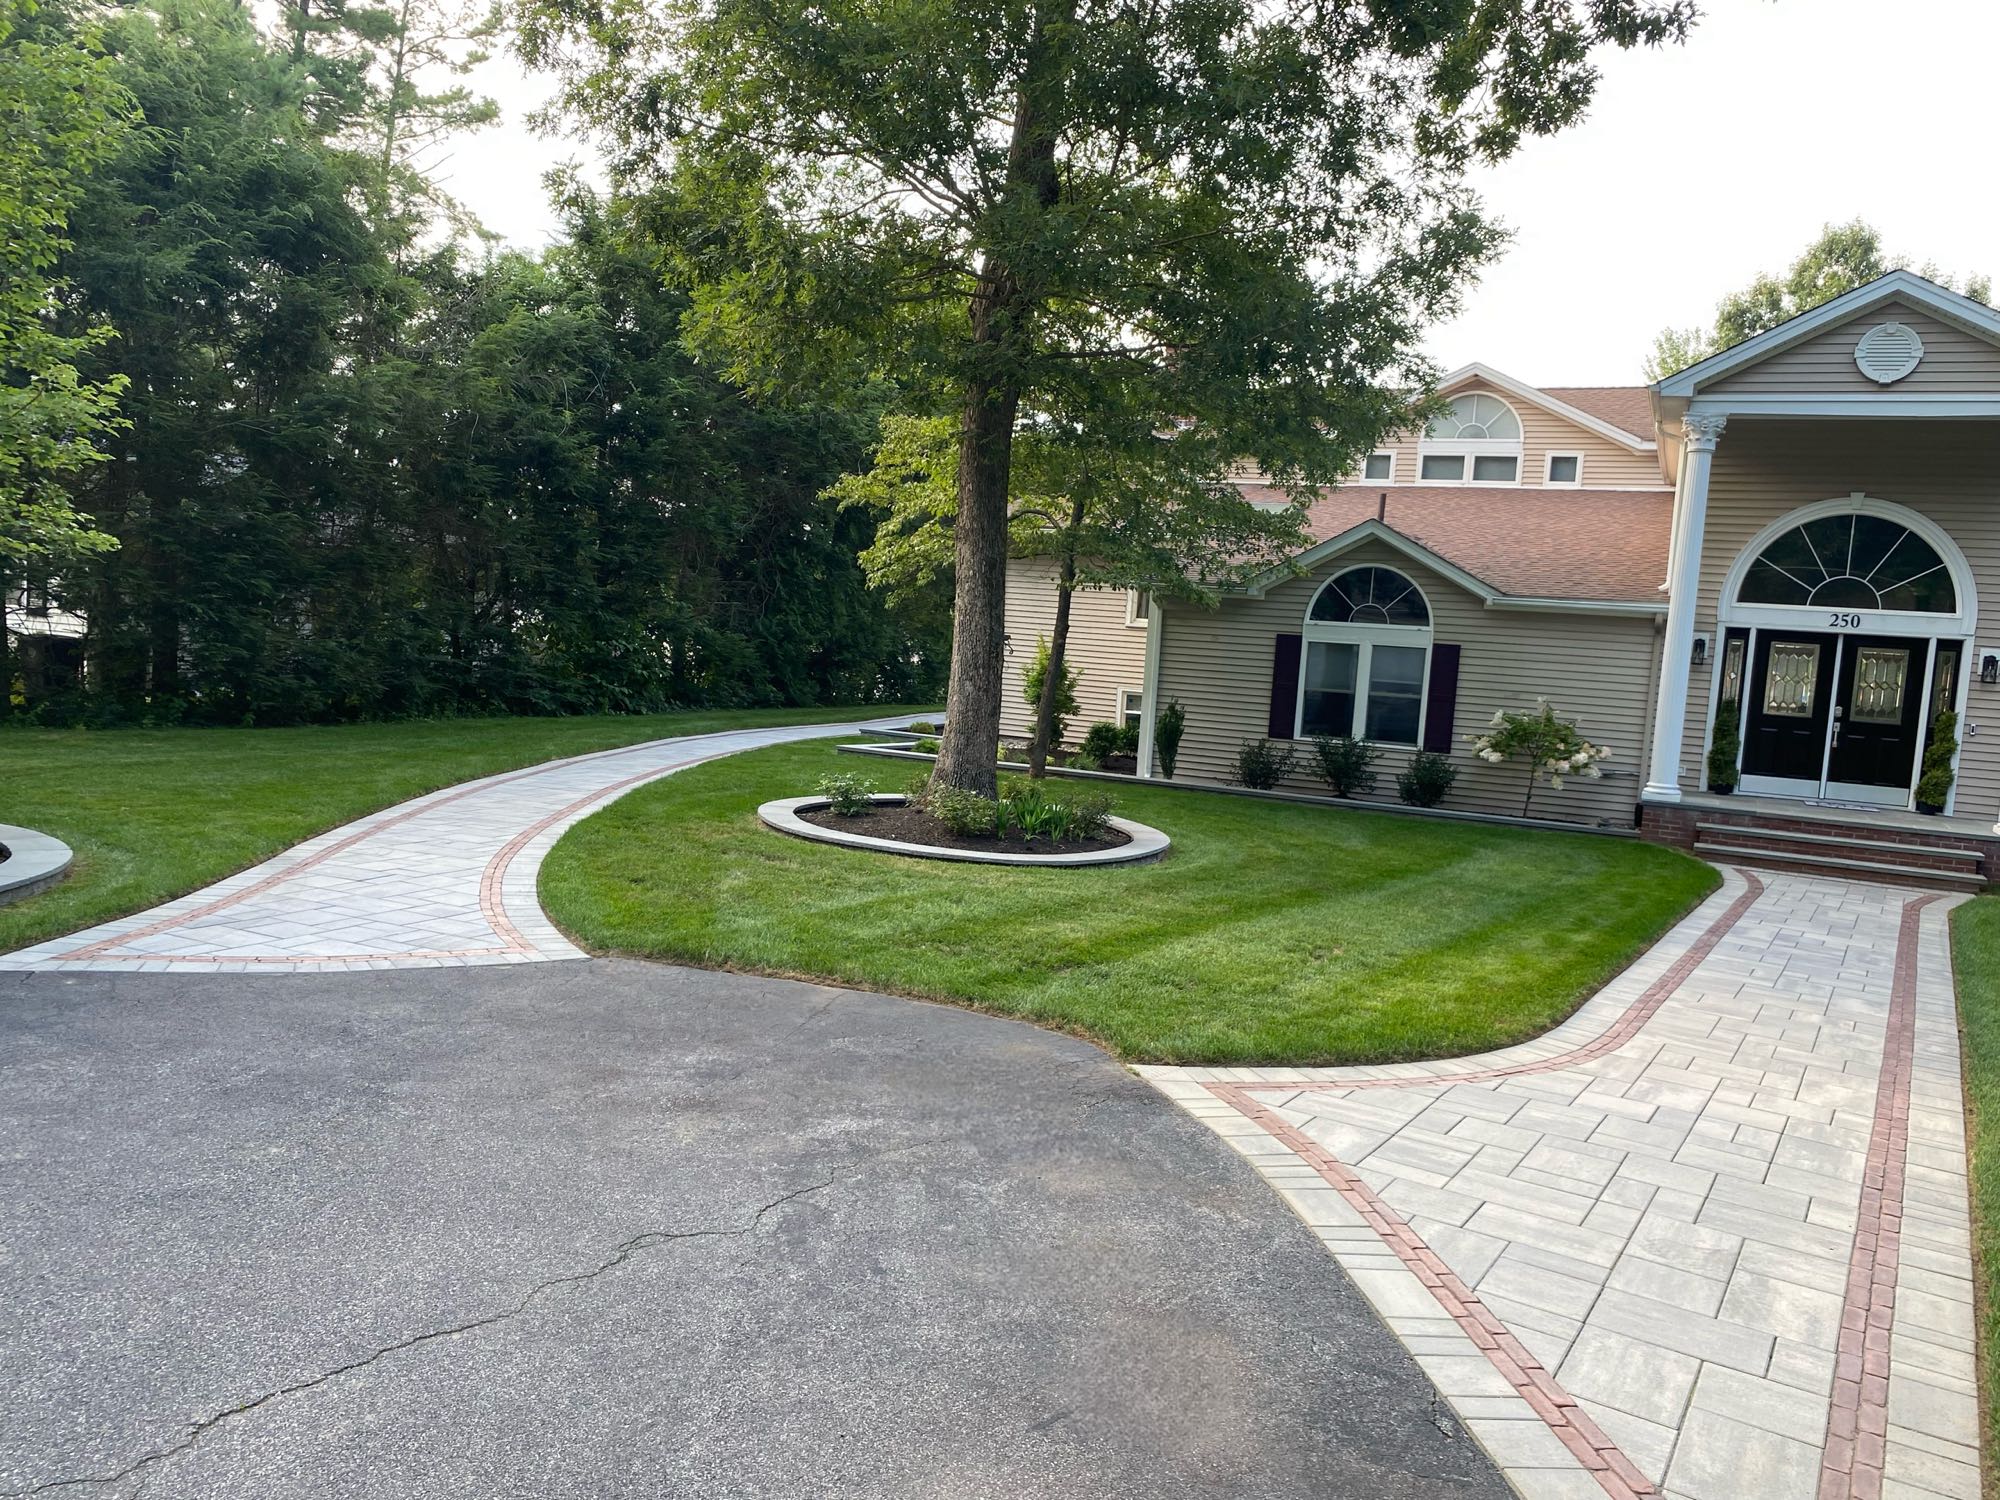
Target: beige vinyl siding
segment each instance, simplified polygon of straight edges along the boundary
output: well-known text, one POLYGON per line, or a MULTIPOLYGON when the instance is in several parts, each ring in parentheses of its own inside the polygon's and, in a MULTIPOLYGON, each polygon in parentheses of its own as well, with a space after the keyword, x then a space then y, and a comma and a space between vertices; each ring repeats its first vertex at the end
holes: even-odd
MULTIPOLYGON (((1983 608, 1974 645, 1980 650, 2000 650, 2000 633, 1988 624, 2000 607, 2000 422, 1886 421, 1847 423, 1775 422, 1732 418, 1715 453, 1704 534, 1696 629, 1716 636, 1721 586, 1738 555, 1766 525, 1801 507, 1859 492, 1914 509, 1937 522, 1966 554, 1983 608)), ((1974 682, 1968 693, 1955 812, 1985 817, 2000 811, 2000 688, 1974 682)), ((1693 673, 1681 765, 1681 786, 1700 787, 1713 673, 1693 673)))
MULTIPOLYGON (((1656 452, 1636 453, 1586 428, 1476 380, 1452 391, 1451 395, 1488 394, 1507 403, 1519 415, 1523 431, 1522 483, 1527 487, 1542 487, 1545 478, 1547 456, 1552 452, 1582 455, 1582 487, 1597 489, 1667 489, 1656 452)), ((1419 483, 1419 432, 1404 432, 1384 442, 1377 449, 1395 451, 1393 484, 1407 485, 1419 483)))
MULTIPOLYGON (((1655 629, 1653 620, 1489 609, 1478 598, 1378 540, 1360 544, 1310 576, 1274 586, 1262 599, 1233 598, 1214 611, 1168 603, 1160 649, 1160 702, 1178 698, 1188 715, 1177 779, 1229 783, 1240 744, 1267 733, 1275 637, 1301 631, 1307 608, 1321 581, 1364 562, 1393 567, 1412 578, 1427 595, 1433 615, 1433 640, 1462 647, 1452 755, 1460 773, 1446 808, 1513 815, 1520 811, 1524 774, 1520 765, 1489 766, 1472 755, 1467 742, 1500 709, 1528 709, 1543 695, 1580 722, 1586 734, 1616 751, 1606 780, 1570 782, 1561 793, 1538 787, 1533 804, 1537 816, 1630 826, 1642 776, 1644 739, 1654 685, 1655 629)), ((1377 797, 1394 800, 1394 774, 1407 763, 1408 751, 1387 750, 1378 766, 1377 797)), ((1292 790, 1324 792, 1324 787, 1303 773, 1287 784, 1292 790)), ((1303 762, 1311 744, 1297 744, 1303 762)))
POLYGON ((1900 394, 1993 390, 2000 382, 2000 351, 1992 343, 1900 302, 1891 302, 1822 332, 1805 341, 1703 387, 1700 393, 1877 393, 1888 389, 1900 394), (1885 322, 1900 322, 1916 331, 1926 350, 1916 369, 1887 388, 1862 375, 1853 360, 1856 343, 1871 329, 1885 322))
MULTIPOLYGON (((1080 720, 1070 726, 1069 737, 1075 741, 1089 723, 1101 720, 1116 720, 1121 689, 1142 690, 1148 628, 1127 624, 1128 598, 1125 590, 1080 589, 1073 595, 1066 651, 1067 663, 1079 671, 1080 720)), ((1024 741, 1033 731, 1033 712, 1024 695, 1020 674, 1032 660, 1037 641, 1052 631, 1057 599, 1054 564, 1046 559, 1015 559, 1008 564, 1005 614, 1007 641, 1001 720, 1002 735, 1024 741)))
MULTIPOLYGON (((1475 379, 1452 391, 1452 397, 1470 394, 1489 394, 1505 402, 1520 416, 1523 432, 1522 484, 1531 488, 1543 486, 1549 453, 1576 453, 1582 457, 1582 487, 1596 489, 1671 489, 1663 477, 1658 454, 1653 451, 1635 452, 1608 438, 1475 379)), ((1355 484, 1413 485, 1419 482, 1419 430, 1387 436, 1373 451, 1393 452, 1392 476, 1387 480, 1363 480, 1358 471, 1348 482, 1355 484)), ((1263 482, 1254 465, 1245 464, 1232 471, 1232 479, 1248 483, 1263 482)))

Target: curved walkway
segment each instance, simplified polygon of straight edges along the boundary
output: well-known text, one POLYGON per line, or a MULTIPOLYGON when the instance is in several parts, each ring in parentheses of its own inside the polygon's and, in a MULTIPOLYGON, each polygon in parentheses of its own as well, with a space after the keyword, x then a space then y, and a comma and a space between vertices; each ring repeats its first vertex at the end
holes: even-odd
POLYGON ((269 861, 154 909, 0 957, 0 971, 33 969, 181 972, 321 971, 539 962, 585 957, 543 915, 534 894, 540 862, 567 828, 617 796, 646 782, 721 756, 777 743, 850 734, 895 720, 729 731, 671 738, 564 759, 455 786, 394 806, 306 841, 269 861))
POLYGON ((1956 897, 1787 875, 1726 871, 1723 888, 1563 1026, 1531 1043, 1482 1057, 1394 1068, 1139 1070, 1230 1141, 1312 1226, 1523 1495, 1533 1500, 1775 1500, 1978 1499, 1979 1465, 1963 1109, 1946 916, 1956 897))

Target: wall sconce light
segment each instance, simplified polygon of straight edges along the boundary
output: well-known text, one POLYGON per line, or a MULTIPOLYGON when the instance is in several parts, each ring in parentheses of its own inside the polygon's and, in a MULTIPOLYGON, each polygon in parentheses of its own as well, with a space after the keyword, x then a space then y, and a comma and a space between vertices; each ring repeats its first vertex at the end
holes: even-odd
POLYGON ((1980 680, 1983 684, 1992 685, 2000 682, 2000 655, 1989 653, 1982 657, 1980 669, 1980 680))
POLYGON ((1693 639, 1691 658, 1691 667, 1700 668, 1706 665, 1709 649, 1709 638, 1702 634, 1696 634, 1693 639))

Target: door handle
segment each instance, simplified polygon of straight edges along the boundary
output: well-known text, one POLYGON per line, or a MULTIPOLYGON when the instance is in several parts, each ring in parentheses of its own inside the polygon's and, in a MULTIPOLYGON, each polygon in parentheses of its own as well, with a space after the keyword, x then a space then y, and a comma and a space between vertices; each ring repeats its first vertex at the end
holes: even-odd
POLYGON ((1830 745, 1837 748, 1839 742, 1842 723, 1842 711, 1840 705, 1835 705, 1832 712, 1830 745))

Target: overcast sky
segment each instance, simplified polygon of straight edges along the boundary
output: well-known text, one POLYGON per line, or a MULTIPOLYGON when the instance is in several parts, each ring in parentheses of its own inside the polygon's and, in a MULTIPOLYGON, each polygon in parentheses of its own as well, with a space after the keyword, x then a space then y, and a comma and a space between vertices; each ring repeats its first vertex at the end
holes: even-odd
MULTIPOLYGON (((1534 384, 1635 384, 1657 328, 1707 321, 1718 299, 1760 270, 1781 270, 1827 222, 1861 217, 1878 226, 1891 250, 1954 273, 2000 273, 2000 197, 1983 187, 1992 177, 1993 56, 2000 52, 2000 5, 1980 0, 1714 0, 1685 48, 1605 56, 1597 100, 1586 120, 1555 139, 1532 142, 1514 159, 1477 182, 1491 209, 1515 233, 1511 247, 1467 295, 1462 315, 1432 332, 1429 352, 1446 369, 1478 359, 1534 384)), ((524 118, 549 90, 505 57, 482 68, 478 84, 503 103, 503 124, 453 148, 449 185, 487 224, 524 248, 544 244, 555 228, 538 177, 552 164, 587 152, 578 142, 537 138, 524 118)))

